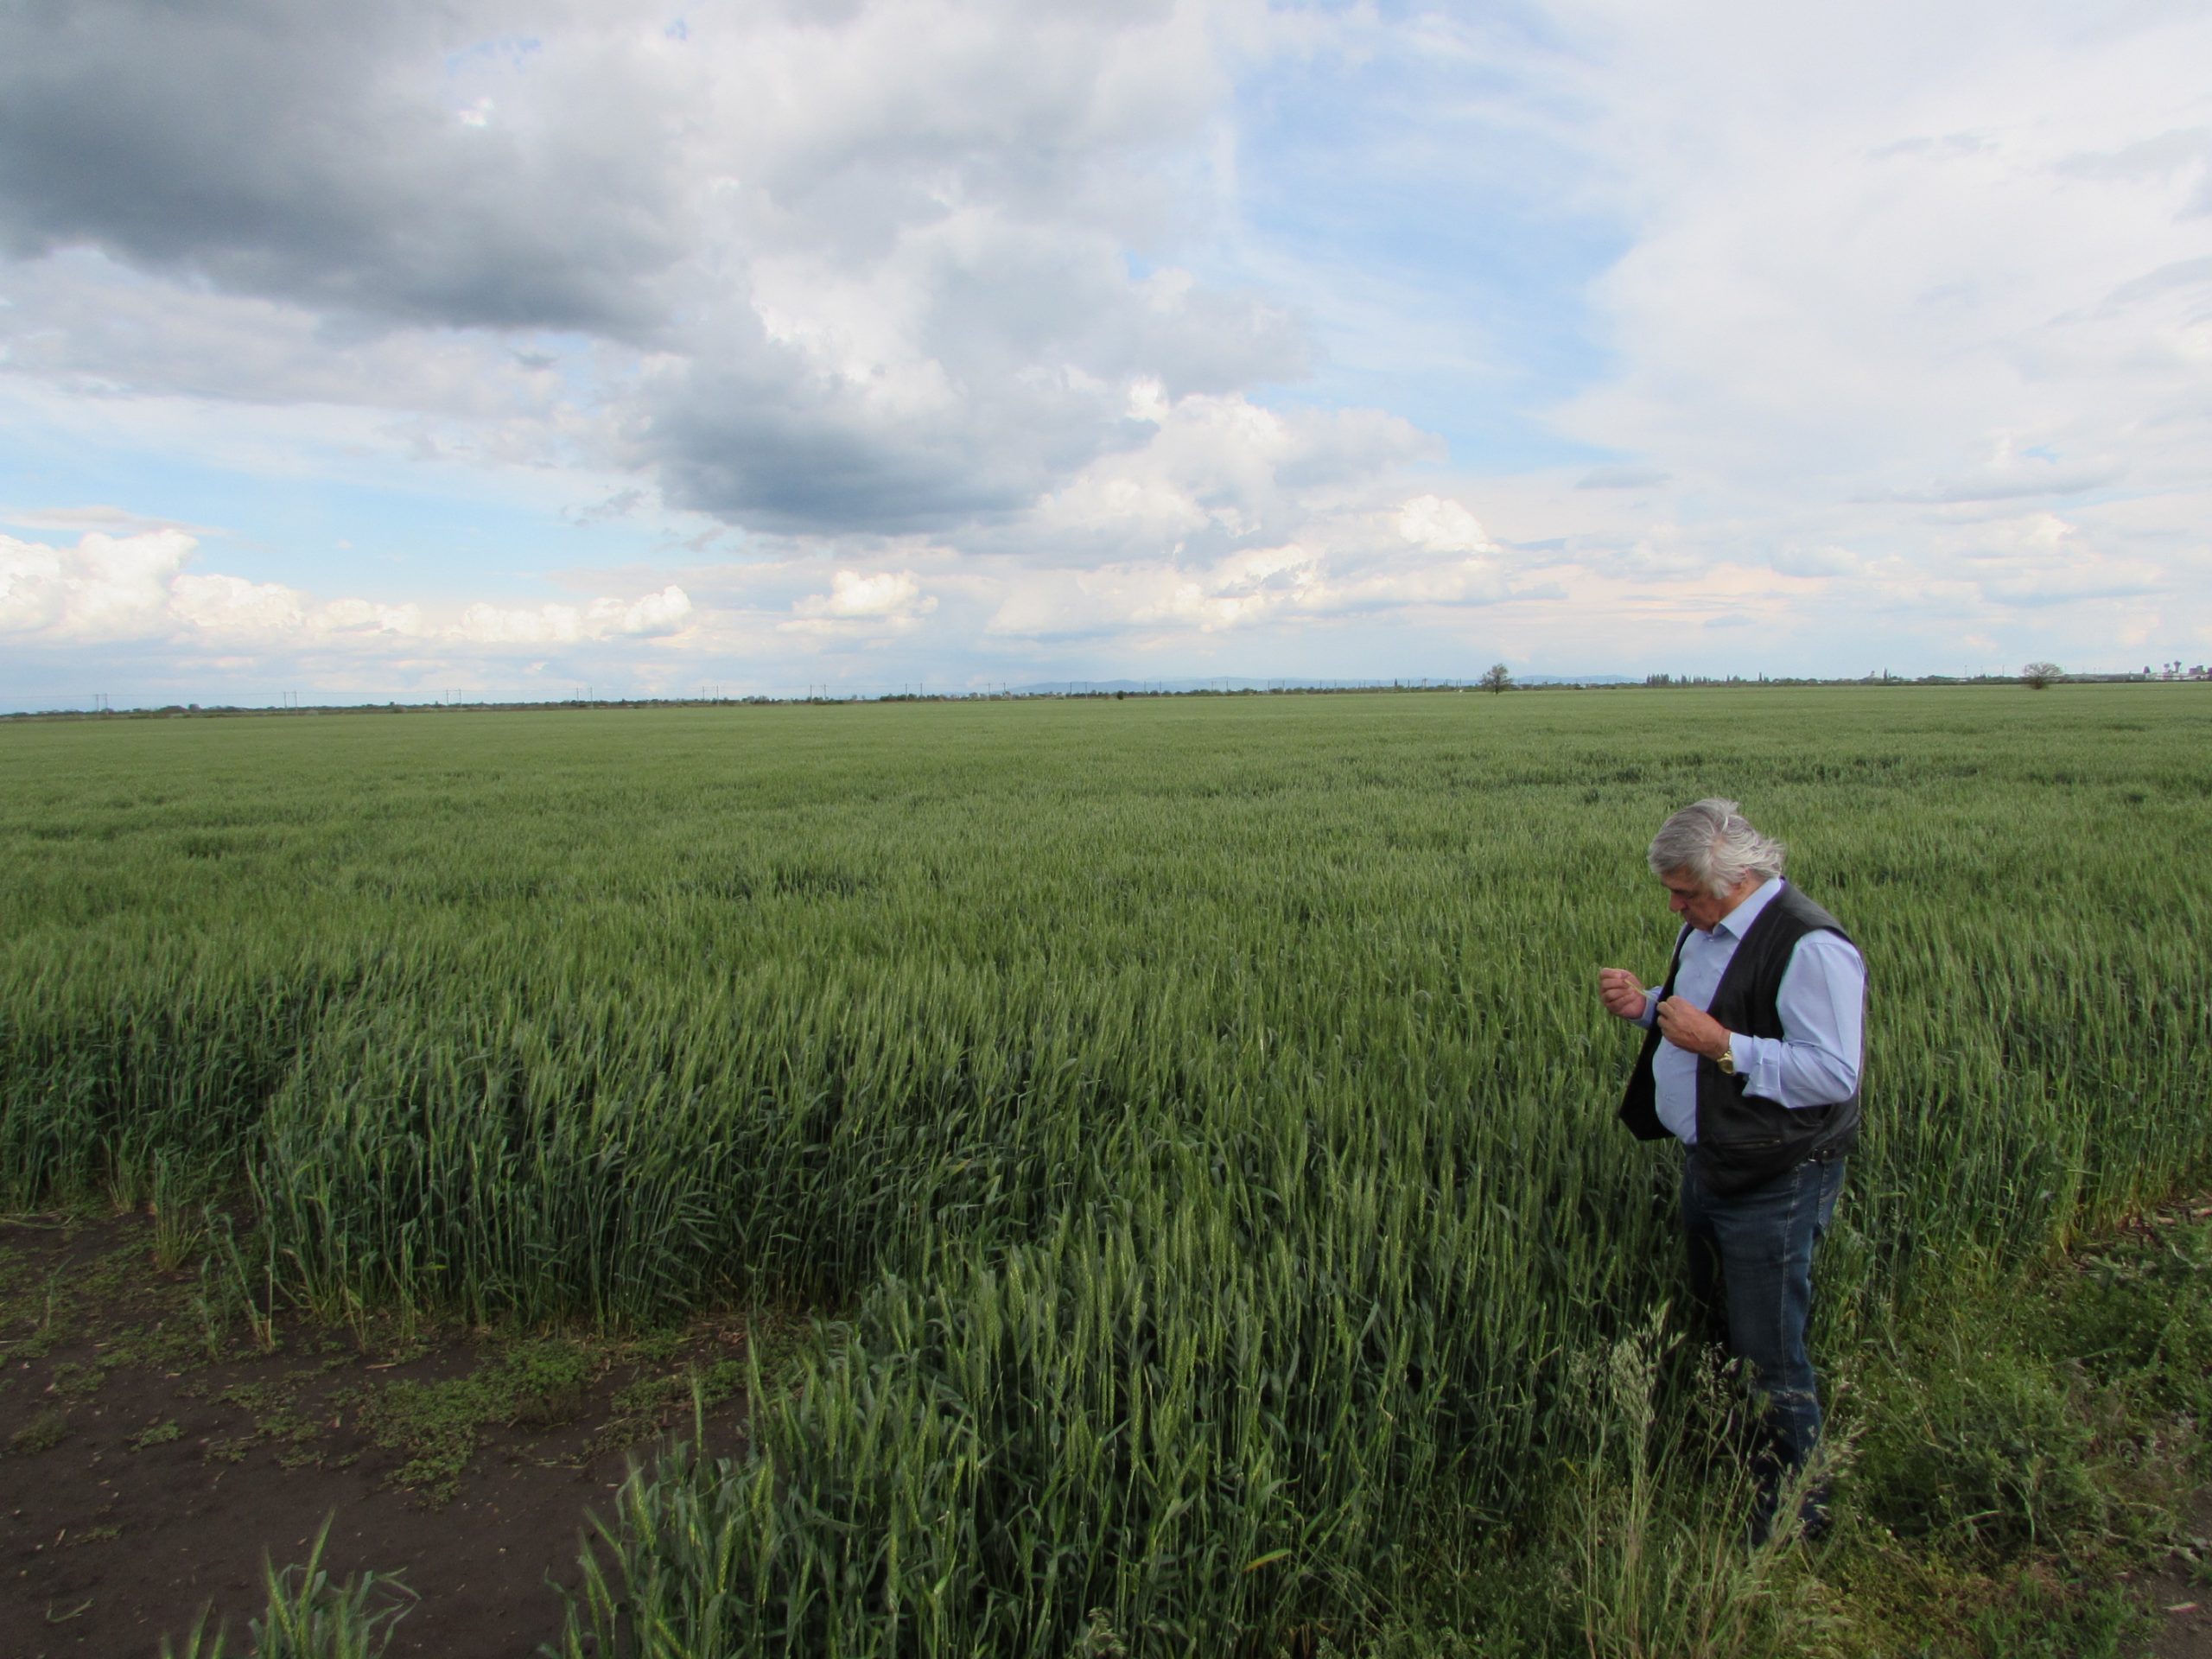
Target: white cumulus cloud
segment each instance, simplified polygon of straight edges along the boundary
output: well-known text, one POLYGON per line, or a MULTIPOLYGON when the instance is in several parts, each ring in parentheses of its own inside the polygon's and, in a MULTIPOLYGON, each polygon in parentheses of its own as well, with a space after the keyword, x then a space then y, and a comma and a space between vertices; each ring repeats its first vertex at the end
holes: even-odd
POLYGON ((671 584, 632 600, 602 596, 581 604, 552 603, 524 608, 474 603, 443 620, 416 604, 385 605, 352 596, 323 601, 289 586, 187 568, 197 555, 197 538, 178 529, 164 529, 122 537, 87 532, 74 547, 59 548, 0 536, 0 631, 22 645, 111 644, 159 640, 217 646, 230 653, 389 642, 410 646, 531 646, 669 636, 683 630, 693 610, 684 589, 671 584))
POLYGON ((805 594, 792 603, 793 617, 779 625, 784 632, 828 635, 911 631, 938 608, 938 598, 923 591, 919 578, 910 570, 866 573, 842 569, 834 574, 829 593, 805 594))

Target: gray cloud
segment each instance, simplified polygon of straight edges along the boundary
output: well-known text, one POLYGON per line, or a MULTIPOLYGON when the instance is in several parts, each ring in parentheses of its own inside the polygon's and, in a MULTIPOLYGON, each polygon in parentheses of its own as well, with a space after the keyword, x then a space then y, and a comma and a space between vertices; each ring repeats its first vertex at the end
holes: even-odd
POLYGON ((2185 168, 2212 162, 2212 128, 2175 129, 2113 150, 2079 152, 2055 163, 2056 172, 2098 182, 2137 181, 2162 178, 2185 168))
POLYGON ((1866 503, 1893 502, 1937 505, 1962 505, 2079 494, 2117 481, 2125 469, 2109 461, 2069 466, 2044 463, 2001 465, 1933 481, 1923 487, 1870 493, 1855 498, 1866 503))
POLYGON ((338 328, 312 309, 284 301, 218 292, 149 277, 81 248, 0 270, 0 367, 89 393, 149 392, 274 405, 326 403, 489 419, 549 405, 562 390, 554 359, 512 353, 487 337, 456 338, 413 330, 338 328))
MULTIPOLYGON (((1155 380, 1168 397, 1223 393, 1304 372, 1307 343, 1295 319, 1249 296, 1202 288, 1168 272, 1134 281, 1112 242, 1081 226, 1035 226, 1000 211, 968 209, 957 222, 912 230, 876 257, 821 271, 825 291, 787 300, 788 277, 751 302, 727 301, 681 365, 654 378, 643 391, 638 454, 658 469, 671 503, 779 534, 899 534, 1004 522, 1096 460, 1145 443, 1154 428, 1128 416, 1129 386, 1155 380), (792 305, 811 305, 812 314, 779 338, 762 321, 792 305)), ((1309 464, 1338 473, 1365 463, 1376 446, 1366 441, 1309 464)))
MULTIPOLYGON (((749 10, 679 29, 558 0, 307 7, 280 0, 35 0, 0 15, 0 245, 17 258, 0 346, 10 369, 83 390, 391 406, 548 423, 565 397, 600 395, 668 502, 770 533, 885 534, 1000 522, 1147 430, 1127 417, 1131 386, 1154 380, 1171 399, 1302 377, 1310 355, 1305 324, 1287 308, 1163 270, 1135 275, 1126 251, 1174 223, 1188 181, 1149 164, 1206 119, 1223 89, 1203 20, 1176 9, 874 6, 749 10), (453 340, 450 330, 559 331, 652 349, 650 372, 619 371, 585 395, 563 382, 573 341, 453 340)), ((415 454, 445 455, 442 439, 413 430, 415 454)))
MULTIPOLYGON (((20 257, 81 244, 148 269, 190 275, 236 292, 280 296, 380 319, 438 325, 568 327, 636 334, 650 327, 654 309, 641 282, 678 257, 675 204, 657 154, 663 138, 633 64, 604 51, 591 69, 601 96, 515 130, 493 118, 472 126, 452 102, 453 55, 497 36, 497 16, 377 5, 296 5, 283 0, 34 0, 0 12, 0 241, 20 257)), ((557 64, 536 74, 543 92, 558 94, 563 76, 557 64)))
POLYGON ((2115 288, 2107 299, 2103 310, 2105 315, 2145 300, 2200 287, 2212 287, 2212 256, 2170 263, 2115 288))
POLYGON ((644 388, 635 455, 657 471, 669 503, 776 534, 899 534, 1007 518, 1109 447, 1135 445, 1148 429, 1123 419, 1120 392, 1105 384, 1072 385, 1064 376, 1022 374, 1020 353, 986 327, 950 365, 935 358, 899 366, 922 390, 886 398, 880 364, 871 372, 841 372, 767 335, 753 310, 738 308, 692 356, 644 388))

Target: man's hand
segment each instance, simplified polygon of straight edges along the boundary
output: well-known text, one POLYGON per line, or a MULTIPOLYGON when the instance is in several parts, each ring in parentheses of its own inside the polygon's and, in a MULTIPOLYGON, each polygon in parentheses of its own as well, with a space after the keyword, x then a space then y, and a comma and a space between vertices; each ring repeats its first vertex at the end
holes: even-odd
POLYGON ((1679 995, 1669 997, 1659 1005, 1656 1023, 1662 1036, 1675 1046, 1713 1059, 1727 1051, 1732 1033, 1704 1011, 1679 995))
POLYGON ((1637 976, 1629 970, 1617 968, 1605 968, 1599 970, 1599 992, 1602 1002, 1609 1013, 1625 1020, 1638 1021, 1643 1018, 1649 1000, 1637 976))

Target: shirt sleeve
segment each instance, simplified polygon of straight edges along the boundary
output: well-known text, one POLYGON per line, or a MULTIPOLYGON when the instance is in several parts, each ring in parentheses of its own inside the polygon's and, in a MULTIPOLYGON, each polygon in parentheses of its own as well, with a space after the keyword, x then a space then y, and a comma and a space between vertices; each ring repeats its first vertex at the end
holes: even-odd
POLYGON ((1731 1042, 1738 1071, 1747 1077, 1747 1091, 1796 1109, 1816 1107, 1847 1099, 1857 1090, 1861 1067, 1866 974, 1860 953, 1839 934, 1824 930, 1806 934, 1796 944, 1778 989, 1777 1009, 1785 1035, 1768 1039, 1738 1033, 1731 1042))

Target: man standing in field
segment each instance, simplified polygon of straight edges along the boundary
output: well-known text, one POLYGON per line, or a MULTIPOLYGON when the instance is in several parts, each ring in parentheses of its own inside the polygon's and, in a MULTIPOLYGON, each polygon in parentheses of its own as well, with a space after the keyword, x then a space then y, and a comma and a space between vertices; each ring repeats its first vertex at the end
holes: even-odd
MULTIPOLYGON (((1806 1465, 1821 1433, 1817 1379, 1806 1347, 1813 1253, 1830 1223, 1859 1124, 1866 969, 1859 951, 1837 920, 1783 880, 1784 847, 1758 833, 1731 800, 1704 799, 1672 815, 1650 844, 1648 861, 1683 923, 1664 983, 1649 991, 1626 969, 1600 969, 1599 995, 1607 1011, 1648 1031, 1619 1113, 1639 1139, 1677 1138, 1688 1148, 1679 1199, 1694 1295, 1711 1329, 1745 1365, 1762 1411, 1756 1538, 1766 1535, 1781 1482, 1806 1465)), ((1808 1529, 1825 1524, 1817 1493, 1805 1500, 1808 1529)))

